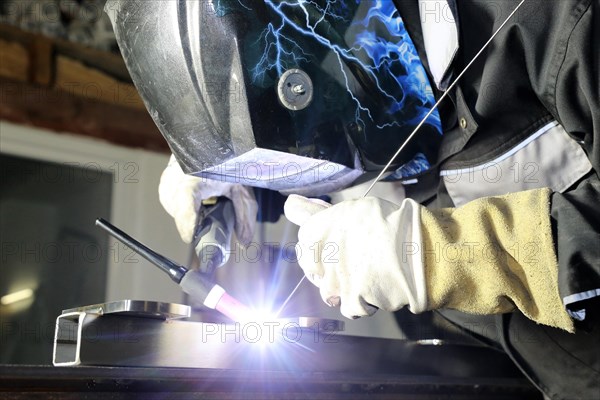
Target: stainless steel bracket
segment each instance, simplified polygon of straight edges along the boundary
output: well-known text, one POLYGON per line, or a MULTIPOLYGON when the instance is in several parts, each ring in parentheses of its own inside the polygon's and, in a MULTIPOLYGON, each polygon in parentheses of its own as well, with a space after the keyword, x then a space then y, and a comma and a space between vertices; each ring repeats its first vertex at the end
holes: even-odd
POLYGON ((81 312, 100 315, 109 314, 114 314, 164 319, 173 319, 186 318, 190 317, 191 309, 189 306, 180 304, 149 301, 133 300, 120 300, 111 302, 97 304, 68 309, 62 311, 62 315, 67 314, 81 312))
POLYGON ((393 374, 447 378, 466 378, 523 379, 507 356, 490 348, 433 341, 420 343, 409 341, 350 336, 339 332, 340 321, 304 318, 297 318, 229 324, 186 321, 174 318, 187 315, 187 306, 132 302, 128 304, 99 305, 67 310, 58 317, 55 335, 53 362, 55 366, 86 366, 195 368, 215 370, 306 372, 393 374))
POLYGON ((211 353, 219 342, 228 349, 242 348, 246 345, 260 343, 264 345, 274 341, 300 342, 301 335, 308 335, 310 331, 315 338, 324 337, 344 330, 344 322, 336 320, 308 317, 287 318, 270 321, 251 321, 241 324, 212 323, 175 321, 190 316, 190 307, 180 304, 133 300, 123 300, 113 302, 91 305, 64 310, 56 321, 53 354, 53 365, 58 366, 99 365, 123 365, 124 359, 136 359, 134 366, 210 367, 215 365, 214 361, 199 361, 189 358, 189 350, 199 349, 204 354, 211 353), (157 356, 142 357, 134 352, 140 350, 157 356), (187 355, 180 354, 179 350, 170 349, 170 342, 187 355))
POLYGON ((53 350, 53 365, 58 366, 74 366, 82 364, 81 355, 81 346, 84 340, 84 327, 100 316, 105 315, 116 315, 157 319, 162 320, 184 318, 190 317, 191 307, 179 304, 134 300, 122 300, 63 310, 62 314, 57 318, 56 323, 53 350))

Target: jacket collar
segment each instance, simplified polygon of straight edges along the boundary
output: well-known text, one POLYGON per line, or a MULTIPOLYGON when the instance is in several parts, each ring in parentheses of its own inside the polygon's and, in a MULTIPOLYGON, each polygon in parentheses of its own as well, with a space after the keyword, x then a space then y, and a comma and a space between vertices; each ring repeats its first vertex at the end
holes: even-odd
POLYGON ((429 68, 435 84, 439 90, 444 90, 448 88, 452 75, 450 67, 459 49, 458 26, 458 16, 455 0, 418 0, 420 19, 423 41, 429 68))

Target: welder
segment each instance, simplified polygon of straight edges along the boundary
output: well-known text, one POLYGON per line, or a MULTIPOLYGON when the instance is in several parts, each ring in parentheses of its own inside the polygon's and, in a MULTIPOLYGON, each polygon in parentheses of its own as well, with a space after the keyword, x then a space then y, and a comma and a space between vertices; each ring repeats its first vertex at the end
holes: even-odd
POLYGON ((117 12, 112 18, 121 49, 140 94, 175 155, 162 175, 159 191, 162 204, 175 220, 184 242, 192 241, 201 199, 223 195, 233 200, 236 216, 235 229, 241 242, 251 241, 257 208, 251 185, 288 194, 284 215, 299 227, 297 256, 307 278, 319 288, 323 300, 351 319, 371 315, 378 310, 397 311, 406 306, 413 314, 432 310, 476 337, 503 349, 547 398, 595 398, 600 391, 600 311, 600 57, 600 0, 471 2, 411 0, 381 1, 241 1, 158 3, 137 14, 118 1, 109 2, 117 12), (369 196, 329 203, 322 196, 337 199, 342 189, 372 180, 392 157, 392 162, 379 186, 397 190, 387 198, 369 196), (139 43, 127 37, 126 18, 135 18, 139 43), (438 108, 426 115, 443 95, 438 108), (407 142, 420 121, 425 122, 407 142))

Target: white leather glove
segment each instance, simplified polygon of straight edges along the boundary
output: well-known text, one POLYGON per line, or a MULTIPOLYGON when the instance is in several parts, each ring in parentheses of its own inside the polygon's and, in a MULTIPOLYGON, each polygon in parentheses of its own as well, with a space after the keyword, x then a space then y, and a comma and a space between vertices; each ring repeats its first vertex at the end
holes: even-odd
POLYGON ((217 196, 224 196, 232 200, 235 212, 235 230, 238 240, 244 244, 248 244, 252 239, 256 222, 258 207, 254 194, 251 188, 242 185, 206 179, 184 174, 174 157, 172 155, 168 164, 162 174, 158 190, 160 202, 169 215, 173 217, 182 240, 186 243, 191 243, 197 223, 198 213, 202 200, 217 196))
POLYGON ((333 206, 320 200, 290 195, 284 206, 285 215, 290 221, 300 226, 297 248, 298 262, 308 278, 319 288, 323 300, 331 306, 340 306, 342 314, 349 318, 371 315, 378 309, 394 311, 408 305, 413 313, 426 311, 426 286, 421 252, 414 249, 420 249, 421 235, 418 204, 408 199, 403 201, 401 206, 373 197, 344 201, 333 206))
POLYGON ((533 321, 573 332, 574 325, 565 308, 558 286, 558 262, 555 251, 550 218, 551 189, 545 188, 474 200, 458 208, 428 209, 407 198, 399 205, 373 197, 344 201, 333 206, 324 202, 291 195, 285 205, 286 217, 300 226, 297 250, 300 265, 310 280, 318 286, 324 300, 331 305, 341 304, 341 314, 350 317, 372 314, 378 307, 392 312, 406 305, 415 313, 432 309, 449 308, 472 314, 486 315, 513 312, 516 308, 533 321), (532 245, 536 252, 532 257, 532 245))

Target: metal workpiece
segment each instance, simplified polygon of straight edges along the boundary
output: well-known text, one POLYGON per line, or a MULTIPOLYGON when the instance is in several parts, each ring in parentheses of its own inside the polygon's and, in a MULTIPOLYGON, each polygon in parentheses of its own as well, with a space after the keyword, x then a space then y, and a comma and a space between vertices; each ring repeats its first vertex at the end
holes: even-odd
POLYGON ((424 345, 409 341, 348 336, 339 332, 326 320, 304 318, 258 321, 249 321, 244 323, 224 324, 143 318, 116 314, 92 314, 84 312, 62 314, 57 321, 53 362, 57 366, 93 365, 98 366, 195 368, 233 370, 340 372, 360 372, 460 378, 469 377, 491 377, 514 378, 519 376, 510 360, 504 355, 494 350, 475 346, 445 344, 441 345, 424 345))
MULTIPOLYGON (((58 318, 53 362, 58 368, 0 366, 0 397, 5 393, 18 394, 10 398, 45 398, 58 393, 67 398, 106 398, 107 393, 137 397, 137 392, 145 399, 185 399, 196 396, 227 399, 268 398, 314 398, 342 399, 369 398, 438 398, 442 395, 455 394, 465 399, 537 399, 538 392, 520 373, 506 355, 491 348, 440 341, 418 343, 411 341, 348 336, 342 334, 343 322, 319 318, 299 317, 231 324, 196 322, 155 317, 156 311, 165 310, 164 303, 128 301, 68 309, 58 318)), ((165 316, 187 311, 185 305, 167 305, 165 316)))
POLYGON ((333 319, 314 317, 297 317, 293 318, 281 318, 276 320, 284 324, 290 323, 297 326, 301 328, 311 329, 328 333, 339 332, 343 332, 345 329, 345 325, 344 321, 333 319))
MULTIPOLYGON (((83 364, 98 365, 114 365, 109 361, 97 363, 93 358, 89 359, 90 342, 106 339, 106 350, 99 353, 112 354, 113 342, 136 343, 140 337, 146 342, 147 335, 157 327, 152 321, 173 323, 175 319, 190 317, 190 307, 180 304, 133 300, 117 301, 85 306, 64 310, 61 315, 57 318, 53 354, 53 363, 57 366, 74 366, 83 364)), ((205 346, 211 346, 216 336, 224 343, 233 340, 235 347, 239 347, 240 341, 249 344, 300 340, 302 335, 312 331, 315 338, 321 335, 329 335, 343 331, 344 323, 338 320, 312 317, 298 317, 269 320, 249 320, 244 323, 224 323, 186 322, 182 325, 166 327, 174 340, 185 340, 181 343, 201 341, 205 346), (190 329, 190 334, 184 334, 184 329, 190 329)), ((177 363, 176 359, 172 359, 173 364, 168 366, 191 367, 177 363)), ((150 338, 148 345, 156 342, 150 338)), ((138 354, 134 359, 140 359, 138 354)))
POLYGON ((83 326, 91 320, 104 316, 109 316, 126 318, 158 320, 162 321, 181 318, 187 318, 192 314, 189 306, 179 304, 137 300, 122 300, 85 306, 64 310, 56 321, 53 351, 53 363, 57 366, 71 366, 81 364, 81 345, 85 339, 83 326))
POLYGON ((103 315, 108 314, 115 314, 131 316, 136 316, 149 318, 170 319, 189 318, 191 314, 191 307, 186 305, 171 303, 128 299, 78 307, 64 310, 63 309, 62 314, 68 314, 81 312, 91 314, 103 315))

